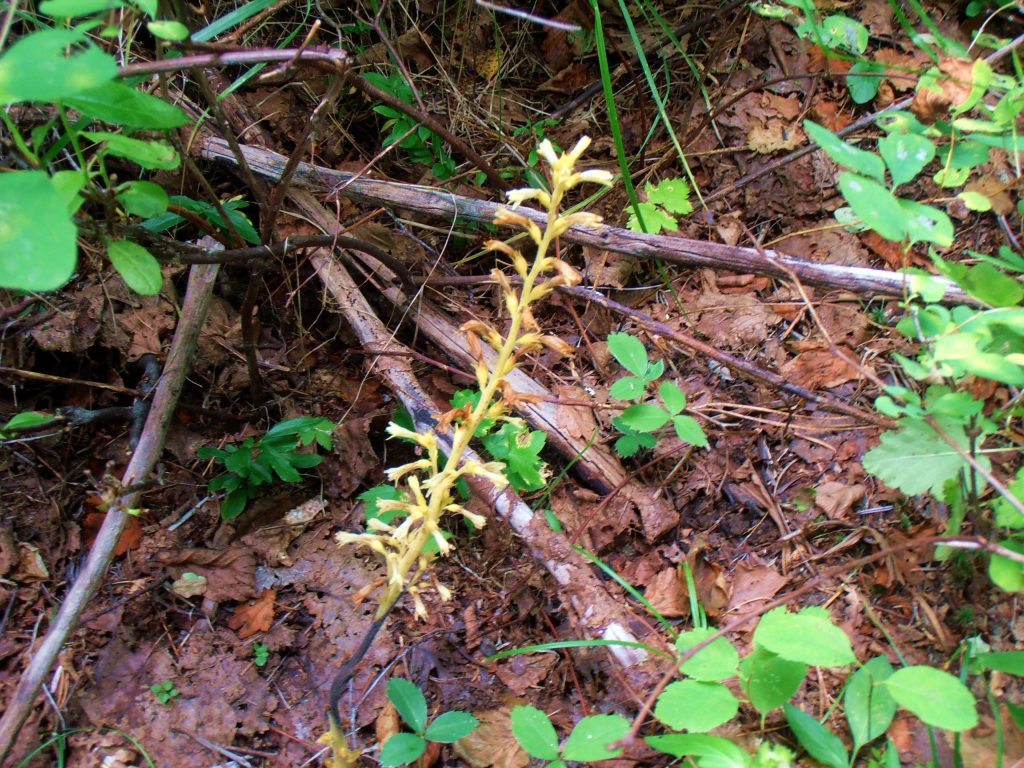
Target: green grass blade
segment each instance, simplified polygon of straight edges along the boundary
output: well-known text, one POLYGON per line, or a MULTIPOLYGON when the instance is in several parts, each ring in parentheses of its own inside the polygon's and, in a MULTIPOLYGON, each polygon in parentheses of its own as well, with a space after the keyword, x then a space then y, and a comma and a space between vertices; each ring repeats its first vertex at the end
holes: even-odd
POLYGON ((671 660, 676 658, 673 654, 657 649, 643 643, 613 640, 598 640, 576 640, 558 641, 502 651, 487 657, 486 660, 490 662, 517 655, 571 648, 583 648, 616 646, 641 649, 671 660))
POLYGON ((195 42, 208 42, 218 37, 234 27, 238 26, 259 13, 273 5, 278 0, 249 0, 251 1, 217 19, 195 33, 190 38, 195 42))
POLYGON ((679 635, 676 629, 671 624, 641 593, 618 574, 609 566, 587 550, 579 546, 573 546, 574 550, 581 554, 597 566, 647 609, 650 614, 656 618, 674 639, 679 635))

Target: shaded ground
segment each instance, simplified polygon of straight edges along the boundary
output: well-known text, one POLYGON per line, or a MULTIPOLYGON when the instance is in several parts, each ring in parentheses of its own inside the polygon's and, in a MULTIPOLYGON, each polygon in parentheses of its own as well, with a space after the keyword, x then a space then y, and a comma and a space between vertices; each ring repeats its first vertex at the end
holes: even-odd
MULTIPOLYGON (((239 313, 252 273, 226 267, 165 452, 159 486, 146 494, 144 509, 20 739, 20 757, 55 733, 69 734, 27 764, 51 766, 60 747, 69 766, 142 764, 132 735, 158 765, 302 766, 316 759, 330 680, 358 643, 376 608, 377 562, 333 545, 331 533, 361 526, 360 492, 379 483, 403 455, 383 438, 396 402, 317 282, 305 257, 258 274, 262 400, 251 399, 239 313), (304 483, 271 491, 236 522, 222 524, 206 485, 218 471, 195 450, 261 434, 277 420, 313 414, 340 422, 334 449, 304 483), (188 596, 169 587, 186 572, 206 576, 206 593, 188 596), (160 703, 150 687, 169 680, 179 695, 160 703), (253 643, 267 646, 267 663, 256 666, 253 643)), ((600 497, 568 475, 554 487, 547 505, 565 527, 674 621, 690 612, 679 565, 690 563, 701 603, 717 623, 822 570, 910 538, 943 532, 945 509, 910 502, 866 475, 858 460, 877 440, 878 429, 746 381, 666 340, 645 337, 653 355, 662 355, 710 437, 710 450, 687 450, 673 437, 626 467, 640 485, 659 489, 673 513, 655 521, 623 499, 590 516, 600 497)), ((835 131, 859 116, 838 79, 793 77, 834 67, 784 25, 738 9, 663 9, 669 27, 682 28, 716 114, 713 127, 685 59, 669 48, 653 59, 668 89, 668 111, 704 196, 725 190, 706 215, 682 220, 681 235, 748 246, 753 232, 762 244, 805 259, 852 266, 902 267, 884 241, 836 228, 835 168, 818 152, 738 187, 742 177, 806 143, 799 121, 808 116, 835 131)), ((396 670, 426 691, 430 701, 477 712, 486 727, 447 764, 523 766, 526 760, 499 727, 513 704, 526 701, 545 709, 564 730, 587 711, 635 712, 639 702, 619 682, 602 651, 484 659, 499 649, 576 637, 554 582, 523 553, 507 526, 497 522, 464 540, 439 572, 456 599, 443 605, 430 596, 427 622, 400 606, 361 667, 348 698, 361 745, 370 750, 382 721, 384 671, 396 670)), ((537 134, 514 132, 558 112, 541 130, 564 148, 586 133, 597 139, 588 157, 602 167, 614 168, 614 151, 601 99, 571 100, 599 77, 591 41, 486 13, 470 4, 425 4, 386 12, 380 25, 414 77, 425 107, 501 168, 529 155, 537 134)), ((128 454, 128 424, 120 419, 6 445, 0 456, 5 508, 0 526, 0 702, 6 698, 83 558, 103 515, 103 476, 118 476, 128 454)), ((141 299, 92 263, 67 290, 4 318, 2 412, 130 406, 145 356, 166 353, 186 268, 168 266, 163 296, 141 299)), ((832 354, 794 287, 761 276, 670 268, 672 295, 655 265, 592 249, 566 249, 567 258, 614 298, 813 391, 825 391, 869 409, 875 392, 856 370, 832 354)), ((970 635, 983 634, 993 648, 1009 650, 1024 642, 1024 622, 1013 599, 997 591, 967 558, 940 565, 911 550, 831 581, 803 601, 826 606, 852 637, 857 656, 901 654, 909 663, 941 663, 970 635)), ((627 317, 561 298, 538 312, 539 323, 578 349, 571 365, 542 357, 527 373, 582 409, 580 430, 598 428, 600 443, 614 442, 607 387, 621 374, 604 341, 612 331, 637 331, 627 317)), ((682 175, 619 18, 606 13, 611 46, 628 66, 617 82, 624 137, 640 182, 682 175)), ((430 227, 383 212, 353 232, 380 241, 418 274, 439 256, 453 275, 486 275, 493 261, 478 250, 487 232, 430 227)), ((908 347, 887 328, 899 305, 808 288, 824 332, 883 378, 890 375, 888 354, 908 347)), ((307 159, 323 166, 360 171, 379 153, 382 118, 358 93, 345 94, 307 159)), ((258 117, 273 149, 289 152, 326 84, 312 80, 239 89, 235 97, 258 117)), ((381 318, 422 355, 413 363, 423 385, 442 407, 467 380, 366 284, 381 318)), ((926 63, 895 26, 887 4, 868 0, 845 11, 864 20, 881 44, 878 60, 918 68, 926 63)), ((498 316, 498 298, 490 286, 428 287, 426 295, 456 320, 498 316)), ((353 9, 324 7, 325 40, 340 34, 366 65, 387 61, 375 31, 353 29, 353 9)), ((409 182, 440 184, 400 150, 373 163, 373 174, 409 182)), ((247 46, 271 45, 280 30, 302 23, 302 15, 286 4, 250 33, 247 46)), ((910 763, 925 760, 927 742, 910 719, 898 719, 890 733, 910 763)), ((800 689, 808 708, 824 714, 843 682, 826 672, 800 689)), ((979 217, 958 246, 991 252, 1002 240, 992 220, 979 217)), ((594 205, 611 223, 624 224, 625 195, 619 189, 594 205)), ((589 27, 591 12, 578 3, 535 11, 589 27)), ((755 712, 745 710, 730 736, 753 746, 760 731, 755 712)), ((208 167, 225 198, 245 191, 227 168, 208 167)), ((444 186, 462 195, 487 197, 468 171, 444 186)), ((989 730, 965 737, 980 767, 989 757, 989 730)), ((910 91, 913 81, 886 80, 877 107, 910 91)), ((305 225, 287 208, 277 237, 306 233, 305 225)), ((336 214, 350 224, 372 212, 341 199, 336 214)), ((959 10, 934 7, 948 34, 958 37, 959 10)), ((640 749, 616 764, 663 764, 640 749)), ((648 51, 660 49, 658 29, 639 27, 648 51)), ((1010 728, 1006 754, 1024 755, 1020 734, 1010 728)), ((567 459, 548 452, 555 475, 567 459)))

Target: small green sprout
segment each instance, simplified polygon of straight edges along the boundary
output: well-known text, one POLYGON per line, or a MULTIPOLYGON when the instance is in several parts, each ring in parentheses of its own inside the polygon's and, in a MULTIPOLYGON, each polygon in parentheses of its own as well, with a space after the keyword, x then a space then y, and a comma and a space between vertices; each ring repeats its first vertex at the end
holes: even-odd
POLYGON ((172 681, 166 681, 162 683, 154 684, 150 689, 157 699, 162 704, 169 704, 181 694, 176 688, 172 681))

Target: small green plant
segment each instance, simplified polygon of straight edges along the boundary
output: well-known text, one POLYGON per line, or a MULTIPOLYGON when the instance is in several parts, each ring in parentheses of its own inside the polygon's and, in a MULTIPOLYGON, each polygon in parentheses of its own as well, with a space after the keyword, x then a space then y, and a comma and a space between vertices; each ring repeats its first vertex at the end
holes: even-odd
POLYGON ((620 378, 611 385, 609 393, 616 400, 639 401, 625 409, 612 423, 624 434, 616 442, 615 447, 620 456, 631 457, 641 448, 651 449, 657 445, 657 432, 671 422, 679 439, 696 447, 708 447, 707 437, 699 423, 694 418, 683 413, 687 403, 687 397, 673 381, 663 381, 656 387, 660 404, 650 401, 648 392, 663 374, 665 367, 662 361, 651 362, 643 344, 636 337, 623 333, 614 333, 607 338, 609 350, 618 362, 633 375, 620 378))
MULTIPOLYGON (((441 137, 426 127, 417 124, 416 119, 385 104, 379 104, 373 107, 373 111, 387 118, 382 130, 387 133, 381 146, 386 147, 396 144, 403 149, 414 163, 429 167, 436 178, 446 180, 455 175, 456 165, 447 150, 441 137)), ((415 103, 412 88, 401 73, 396 70, 387 75, 373 72, 364 73, 363 77, 377 88, 410 105, 415 103)))
POLYGON ((182 40, 189 31, 178 22, 156 19, 156 2, 79 3, 60 0, 41 3, 38 10, 52 21, 16 40, 0 57, 0 115, 19 158, 20 170, 0 174, 0 202, 5 224, 0 230, 0 286, 25 291, 50 291, 60 289, 76 271, 78 230, 74 217, 86 201, 101 203, 107 211, 111 234, 103 238, 109 261, 133 291, 148 295, 159 293, 163 280, 159 263, 142 245, 115 235, 121 215, 154 215, 168 196, 153 183, 142 181, 115 182, 115 169, 107 165, 129 163, 146 170, 171 170, 181 164, 177 153, 166 140, 136 137, 140 131, 161 132, 184 126, 189 120, 183 111, 133 86, 118 81, 118 61, 93 41, 89 31, 103 24, 112 7, 136 8, 142 14, 152 35, 163 40, 182 40), (53 117, 24 134, 13 120, 7 107, 28 102, 46 106, 53 117), (73 158, 74 168, 61 168, 58 162, 65 154, 73 158), (74 27, 65 26, 73 16, 81 19, 74 27), (73 121, 69 109, 79 114, 73 121))
POLYGON ((690 198, 690 186, 684 178, 670 178, 662 181, 655 185, 648 183, 645 188, 646 202, 640 202, 637 206, 632 207, 627 226, 632 231, 657 234, 663 231, 678 231, 679 225, 676 217, 690 214, 694 210, 690 198))
POLYGON ((0 440, 5 440, 17 437, 18 431, 32 427, 36 427, 53 421, 54 415, 43 412, 30 411, 26 411, 13 415, 0 430, 0 440))
POLYGON ((443 743, 453 743, 471 734, 479 725, 478 721, 472 714, 461 711, 451 711, 445 712, 432 719, 428 719, 428 709, 425 697, 415 684, 400 678, 394 678, 388 682, 387 696, 404 722, 413 732, 402 732, 394 734, 384 743, 380 756, 380 765, 390 768, 409 764, 417 760, 426 750, 428 742, 443 743))
POLYGON ((173 681, 165 681, 165 682, 152 685, 150 689, 160 703, 165 705, 172 703, 174 699, 180 695, 180 692, 177 690, 173 681))
POLYGON ((255 642, 252 646, 253 658, 253 664, 260 669, 266 665, 269 659, 269 646, 264 643, 255 642))
POLYGON ((522 748, 531 756, 543 761, 548 768, 566 768, 566 761, 586 763, 616 758, 623 753, 621 749, 609 749, 608 745, 620 740, 628 733, 630 725, 629 720, 617 715, 597 715, 587 716, 578 722, 564 744, 560 746, 556 730, 546 713, 531 706, 515 706, 511 712, 512 733, 522 748))
POLYGON ((228 521, 239 516, 251 500, 259 495, 261 486, 273 483, 275 474, 281 482, 298 483, 302 478, 298 470, 311 468, 320 464, 324 458, 316 453, 300 452, 301 448, 315 444, 326 451, 332 448, 332 434, 336 425, 330 420, 312 417, 300 417, 279 422, 260 439, 246 438, 241 444, 223 448, 203 447, 197 452, 200 458, 214 460, 223 465, 226 471, 212 480, 209 486, 211 491, 228 491, 221 508, 221 517, 228 521))

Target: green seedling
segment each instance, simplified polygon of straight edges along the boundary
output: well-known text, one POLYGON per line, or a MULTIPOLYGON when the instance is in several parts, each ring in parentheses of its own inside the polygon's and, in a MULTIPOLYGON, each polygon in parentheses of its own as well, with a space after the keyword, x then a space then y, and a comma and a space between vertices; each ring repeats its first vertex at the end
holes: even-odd
POLYGON ((154 684, 150 689, 160 703, 165 705, 172 703, 174 699, 180 695, 180 692, 176 689, 175 684, 171 681, 166 681, 162 683, 154 684))
POLYGON ((633 375, 620 378, 611 385, 609 393, 614 399, 642 401, 628 407, 612 422, 623 435, 614 445, 620 456, 631 457, 641 448, 654 448, 659 440, 656 433, 671 422, 679 439, 696 447, 708 447, 708 441, 703 429, 694 418, 683 413, 687 403, 686 394, 672 381, 663 381, 657 386, 658 402, 649 401, 648 392, 663 374, 665 369, 662 361, 650 361, 645 346, 635 337, 622 332, 608 336, 608 349, 618 362, 633 375))
POLYGON ((678 231, 679 227, 677 217, 692 213, 693 207, 690 197, 690 186, 684 178, 672 178, 664 180, 656 185, 648 183, 645 189, 647 200, 631 207, 627 227, 633 231, 657 234, 663 231, 678 231))
POLYGON ((209 487, 211 491, 228 491, 220 510, 222 518, 228 520, 236 518, 243 512, 250 501, 259 495, 261 486, 273 483, 275 474, 281 482, 298 483, 303 479, 298 470, 316 467, 323 461, 323 456, 299 450, 314 444, 327 451, 333 447, 332 434, 336 425, 330 420, 312 417, 301 417, 279 422, 260 439, 248 438, 240 444, 223 448, 203 447, 198 452, 199 458, 216 460, 226 471, 212 480, 209 487))
POLYGON ((380 764, 386 768, 407 765, 417 760, 426 750, 428 742, 443 743, 453 743, 471 734, 480 723, 472 714, 461 711, 448 711, 428 720, 428 709, 426 700, 419 688, 407 680, 395 678, 388 682, 387 696, 406 725, 411 729, 413 733, 401 732, 393 735, 384 743, 380 756, 380 764))
POLYGON ((269 647, 267 644, 257 642, 252 644, 253 659, 253 663, 256 667, 261 668, 265 666, 269 659, 269 647))

